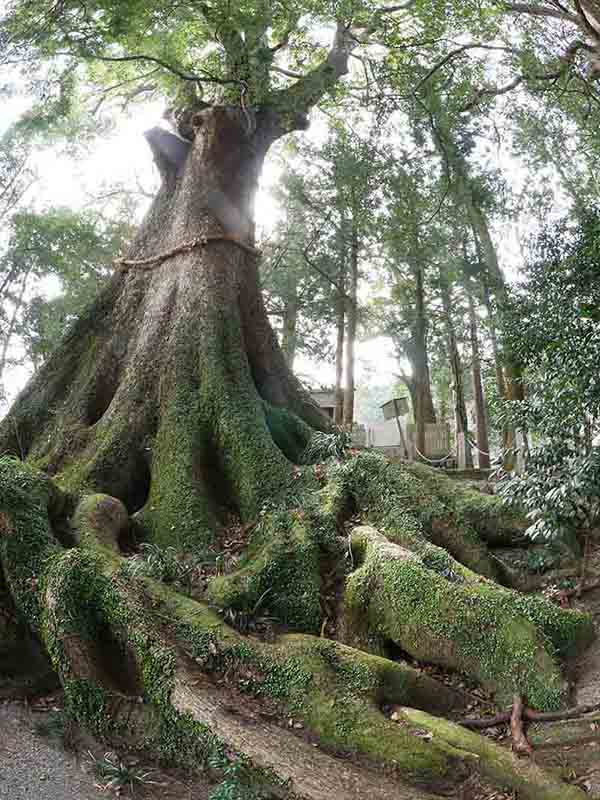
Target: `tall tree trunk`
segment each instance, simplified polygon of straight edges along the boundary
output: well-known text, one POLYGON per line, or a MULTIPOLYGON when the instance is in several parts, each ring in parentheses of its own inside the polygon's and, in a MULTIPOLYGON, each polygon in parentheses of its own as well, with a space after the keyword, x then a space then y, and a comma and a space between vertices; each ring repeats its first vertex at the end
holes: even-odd
POLYGON ((468 443, 469 436, 468 419, 464 394, 463 377, 463 370, 451 313, 451 293, 447 278, 441 266, 439 271, 441 296, 447 337, 449 359, 454 385, 455 414, 457 435, 463 436, 465 444, 465 468, 473 468, 471 449, 468 443))
POLYGON ((478 459, 479 469, 485 469, 490 468, 489 443, 486 408, 482 379, 477 317, 472 293, 467 286, 467 292, 469 307, 470 331, 472 366, 472 375, 476 412, 478 459))
POLYGON ((293 372, 297 343, 298 300, 297 285, 295 281, 290 289, 290 293, 284 302, 283 317, 282 348, 288 368, 293 372))
POLYGON ((415 281, 416 305, 412 347, 414 382, 415 387, 413 408, 415 415, 417 449, 426 456, 426 424, 436 422, 435 411, 432 398, 427 346, 427 330, 428 324, 425 305, 423 268, 421 264, 416 262, 412 264, 415 281))
POLYGON ((52 473, 68 473, 72 485, 92 487, 122 500, 130 512, 138 512, 150 533, 203 543, 211 542, 216 522, 223 509, 234 509, 245 519, 254 519, 262 501, 286 481, 295 455, 308 443, 309 425, 326 431, 330 424, 290 371, 268 320, 259 287, 257 261, 254 251, 254 200, 264 155, 281 130, 268 114, 258 118, 256 130, 250 131, 240 109, 219 107, 196 114, 196 136, 182 168, 174 167, 150 133, 148 139, 163 179, 161 188, 124 262, 94 306, 77 323, 55 354, 26 388, 0 428, 0 452, 25 452, 52 473), (282 409, 275 423, 272 408, 282 409))
POLYGON ((494 311, 488 283, 484 277, 482 284, 484 303, 487 312, 489 333, 494 361, 497 393, 500 398, 506 398, 506 383, 504 374, 504 370, 499 349, 497 332, 496 328, 494 311))
POLYGON ((13 309, 5 332, 2 341, 2 346, 0 350, 0 385, 3 385, 4 373, 7 365, 8 351, 14 335, 19 312, 22 306, 30 271, 30 269, 23 274, 21 282, 16 295, 13 300, 13 309))
POLYGON ((334 421, 336 425, 342 427, 344 420, 344 400, 343 377, 345 334, 346 313, 347 257, 347 243, 345 239, 345 226, 343 218, 338 233, 338 253, 339 265, 337 279, 336 318, 336 344, 335 367, 336 376, 335 391, 335 402, 334 421))
POLYGON ((355 345, 358 316, 358 277, 359 243, 356 217, 353 214, 350 236, 350 270, 346 314, 347 320, 345 357, 346 363, 346 378, 344 396, 344 405, 343 424, 350 431, 354 421, 355 384, 355 345))
MULTIPOLYGON (((433 114, 433 137, 444 164, 449 183, 457 202, 466 212, 475 240, 481 260, 485 265, 487 274, 485 280, 501 304, 506 297, 506 285, 490 230, 487 218, 474 191, 469 172, 469 166, 464 156, 458 149, 442 108, 438 105, 433 114)), ((519 366, 512 362, 509 354, 501 352, 496 338, 494 344, 498 386, 500 397, 509 398, 518 394, 519 388, 511 384, 519 379, 519 366), (504 362, 506 371, 502 375, 499 366, 504 362)), ((514 461, 511 454, 515 447, 516 435, 514 429, 506 427, 503 432, 503 448, 505 452, 504 466, 508 471, 514 467, 514 461)), ((486 298, 486 305, 491 311, 491 303, 486 298)))

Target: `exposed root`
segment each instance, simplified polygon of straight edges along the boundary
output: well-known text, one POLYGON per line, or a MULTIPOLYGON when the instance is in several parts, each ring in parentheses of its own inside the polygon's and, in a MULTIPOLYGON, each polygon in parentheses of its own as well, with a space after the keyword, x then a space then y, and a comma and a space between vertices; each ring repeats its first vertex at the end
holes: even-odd
MULTIPOLYGON (((522 718, 527 721, 538 723, 548 723, 558 721, 577 719, 583 717, 584 715, 600 711, 600 703, 579 706, 555 712, 540 712, 530 708, 524 707, 522 711, 522 718)), ((510 722, 513 711, 501 713, 489 718, 466 718, 458 721, 459 724, 466 728, 474 730, 483 730, 510 722)))
MULTIPOLYGON (((256 780, 284 795, 291 790, 303 797, 320 800, 334 796, 348 800, 371 795, 382 800, 423 798, 427 791, 446 790, 478 771, 497 785, 515 787, 526 800, 576 800, 584 795, 535 769, 525 769, 510 754, 451 723, 405 707, 416 705, 439 714, 465 707, 461 695, 410 668, 315 636, 291 635, 270 643, 242 636, 226 626, 211 610, 149 579, 132 579, 117 551, 126 516, 121 503, 101 495, 83 499, 74 516, 78 546, 66 551, 55 542, 48 516, 51 492, 37 474, 16 462, 0 463, 0 504, 7 518, 0 534, 0 557, 14 604, 40 636, 63 683, 68 711, 98 734, 110 737, 122 735, 185 765, 201 765, 246 756, 256 780), (402 705, 404 725, 390 721, 380 710, 384 704, 402 705), (330 752, 353 755, 352 765, 334 758, 330 752), (292 728, 276 725, 278 719, 292 720, 292 728), (423 729, 435 731, 433 737, 420 735, 423 729)), ((453 583, 422 564, 417 555, 396 559, 400 547, 375 534, 366 536, 369 545, 395 549, 389 562, 413 565, 453 587, 453 583)), ((481 587, 474 579, 471 591, 481 587)))
POLYGON ((517 792, 520 800, 584 800, 586 794, 577 787, 566 784, 543 770, 532 759, 521 759, 511 752, 500 747, 488 739, 437 717, 433 717, 425 712, 407 708, 403 712, 404 721, 433 736, 432 741, 440 739, 450 745, 477 758, 480 774, 497 786, 508 787, 517 792))
POLYGON ((368 621, 368 631, 394 642, 415 658, 474 676, 482 684, 497 691, 500 699, 508 700, 516 693, 525 694, 532 706, 543 709, 558 708, 562 702, 564 689, 551 641, 558 651, 567 646, 572 649, 587 644, 593 635, 591 620, 579 612, 565 611, 537 598, 526 598, 474 575, 454 562, 441 573, 422 557, 391 542, 373 528, 365 526, 354 529, 351 540, 355 559, 361 566, 349 577, 346 595, 347 612, 361 625, 364 619, 368 621))
POLYGON ((522 696, 518 694, 514 696, 513 707, 511 713, 510 722, 511 732, 513 743, 513 750, 518 755, 529 756, 533 753, 533 749, 525 734, 523 727, 523 714, 524 706, 522 696))

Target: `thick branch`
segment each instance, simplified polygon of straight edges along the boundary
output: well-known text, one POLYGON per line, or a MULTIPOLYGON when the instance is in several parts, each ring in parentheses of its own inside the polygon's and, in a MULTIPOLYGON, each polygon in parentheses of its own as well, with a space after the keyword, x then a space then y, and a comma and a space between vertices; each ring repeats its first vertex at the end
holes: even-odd
POLYGON ((456 57, 469 50, 473 49, 496 50, 510 52, 514 52, 514 48, 500 45, 487 45, 475 42, 473 43, 468 43, 450 52, 434 65, 419 82, 414 91, 418 91, 421 86, 425 83, 440 69, 456 57))
POLYGON ((533 5, 527 3, 513 2, 505 2, 501 4, 505 10, 514 13, 520 13, 540 17, 548 17, 570 22, 581 27, 581 21, 578 16, 565 10, 554 9, 543 6, 533 5))
POLYGON ((348 73, 348 63, 350 54, 359 43, 352 35, 350 28, 342 23, 338 23, 333 44, 326 59, 318 66, 288 88, 273 93, 272 98, 274 106, 284 112, 293 112, 299 116, 307 114, 310 110, 327 92, 333 88, 340 78, 348 73))

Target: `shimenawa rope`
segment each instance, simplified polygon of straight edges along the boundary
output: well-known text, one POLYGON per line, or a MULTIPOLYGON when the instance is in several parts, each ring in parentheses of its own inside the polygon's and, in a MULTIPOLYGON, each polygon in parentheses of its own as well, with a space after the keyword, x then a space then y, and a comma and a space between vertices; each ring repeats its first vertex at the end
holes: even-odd
POLYGON ((222 234, 217 234, 213 235, 205 235, 192 240, 155 256, 144 259, 131 259, 119 258, 115 259, 114 264, 119 268, 123 270, 133 267, 144 269, 151 269, 165 261, 177 255, 190 252, 196 248, 207 246, 210 242, 224 241, 228 241, 234 244, 238 247, 251 255, 258 257, 262 254, 260 251, 252 246, 245 243, 235 237, 222 234))

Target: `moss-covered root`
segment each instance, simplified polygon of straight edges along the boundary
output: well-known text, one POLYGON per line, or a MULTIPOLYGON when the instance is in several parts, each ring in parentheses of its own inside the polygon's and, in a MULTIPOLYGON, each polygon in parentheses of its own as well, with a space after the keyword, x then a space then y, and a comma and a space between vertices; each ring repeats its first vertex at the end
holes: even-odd
POLYGON ((229 575, 214 578, 209 584, 209 597, 217 607, 231 609, 256 615, 260 610, 268 609, 282 623, 294 629, 309 632, 318 632, 321 624, 320 591, 321 583, 320 573, 321 551, 318 530, 310 517, 299 509, 274 511, 261 520, 254 530, 250 544, 238 569, 229 575))
POLYGON ((486 497, 476 492, 458 488, 456 499, 450 490, 455 484, 438 475, 438 471, 425 467, 416 469, 412 466, 394 463, 373 452, 365 452, 329 469, 329 484, 324 493, 326 506, 334 513, 342 513, 349 508, 357 509, 364 514, 363 518, 384 532, 392 540, 412 550, 429 542, 446 550, 457 560, 477 573, 496 580, 501 579, 500 571, 486 544, 479 535, 472 519, 477 514, 465 513, 470 504, 475 508, 481 502, 490 512, 490 502, 496 513, 502 512, 497 498, 486 497))
POLYGON ((495 784, 517 792, 521 800, 583 800, 587 795, 579 788, 564 783, 550 773, 543 770, 531 760, 518 758, 509 751, 496 745, 492 741, 445 720, 414 709, 404 708, 395 713, 407 724, 420 731, 430 733, 433 737, 477 758, 479 773, 495 784))
POLYGON ((524 516, 515 509, 507 507, 500 497, 477 491, 460 481, 454 480, 441 472, 420 464, 411 464, 403 466, 414 478, 418 479, 429 492, 437 497, 437 501, 452 511, 454 518, 460 522, 461 520, 476 531, 480 539, 491 546, 508 546, 522 540, 528 524, 524 516))
POLYGON ((592 621, 587 615, 560 609, 540 599, 525 597, 483 579, 479 582, 467 581, 458 564, 440 570, 414 553, 391 542, 374 528, 365 526, 354 529, 351 540, 353 551, 360 566, 347 580, 346 607, 349 615, 361 625, 366 618, 371 633, 396 643, 417 659, 455 669, 472 676, 485 686, 496 691, 500 702, 509 702, 514 693, 525 694, 531 707, 543 709, 559 708, 563 697, 563 685, 555 654, 575 649, 593 638, 592 621))

